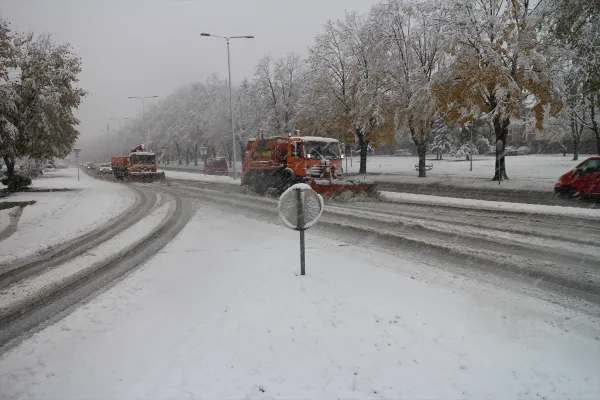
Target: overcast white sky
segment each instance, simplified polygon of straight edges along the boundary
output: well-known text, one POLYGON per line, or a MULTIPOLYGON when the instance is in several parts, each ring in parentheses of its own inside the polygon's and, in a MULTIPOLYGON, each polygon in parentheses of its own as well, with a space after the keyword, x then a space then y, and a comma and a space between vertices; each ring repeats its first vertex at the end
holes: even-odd
POLYGON ((110 122, 112 130, 117 128, 118 121, 108 121, 108 117, 130 117, 141 113, 141 103, 137 100, 129 100, 126 96, 144 96, 157 95, 164 97, 185 83, 204 80, 215 71, 223 78, 227 78, 227 61, 225 40, 199 37, 201 31, 223 36, 254 35, 255 39, 240 39, 231 41, 232 80, 235 84, 245 77, 253 77, 255 65, 262 56, 269 53, 276 57, 292 51, 305 56, 315 36, 327 20, 343 17, 345 11, 366 12, 377 0, 223 0, 219 1, 199 0, 192 1, 118 0, 0 0, 0 15, 9 20, 13 29, 20 31, 51 32, 58 42, 70 42, 84 61, 80 85, 90 92, 78 112, 82 137, 100 134, 110 122))

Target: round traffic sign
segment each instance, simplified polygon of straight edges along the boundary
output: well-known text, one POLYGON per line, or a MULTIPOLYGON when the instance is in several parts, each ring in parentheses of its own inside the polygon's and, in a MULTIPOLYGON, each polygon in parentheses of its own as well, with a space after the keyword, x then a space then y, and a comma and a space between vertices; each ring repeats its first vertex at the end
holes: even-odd
POLYGON ((316 222, 323 212, 324 206, 323 198, 317 193, 307 184, 300 183, 294 185, 289 188, 280 196, 278 204, 279 213, 284 224, 291 229, 300 230, 304 230, 309 228, 316 222))

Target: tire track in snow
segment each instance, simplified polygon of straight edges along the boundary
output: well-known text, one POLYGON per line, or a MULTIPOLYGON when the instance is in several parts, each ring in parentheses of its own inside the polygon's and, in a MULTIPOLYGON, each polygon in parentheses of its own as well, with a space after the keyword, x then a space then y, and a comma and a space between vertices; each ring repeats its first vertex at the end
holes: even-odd
POLYGON ((151 232, 133 246, 120 251, 116 254, 94 266, 74 275, 55 286, 50 290, 40 294, 21 307, 12 309, 0 315, 0 354, 15 345, 26 336, 34 331, 57 321, 69 312, 71 308, 81 303, 105 290, 121 278, 136 269, 168 243, 180 232, 193 215, 194 211, 189 201, 182 199, 177 193, 159 186, 150 184, 147 189, 157 192, 165 192, 173 198, 167 217, 161 222, 160 226, 151 232))
POLYGON ((114 237, 124 230, 136 223, 149 214, 156 202, 156 193, 141 187, 130 186, 136 195, 136 201, 126 212, 107 224, 101 226, 75 239, 54 247, 48 251, 7 264, 0 265, 0 291, 24 279, 56 267, 114 237))

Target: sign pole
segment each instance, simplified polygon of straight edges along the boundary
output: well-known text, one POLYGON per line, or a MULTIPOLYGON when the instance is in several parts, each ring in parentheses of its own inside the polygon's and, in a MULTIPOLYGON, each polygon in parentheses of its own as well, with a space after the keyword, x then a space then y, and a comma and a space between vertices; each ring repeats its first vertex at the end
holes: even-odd
POLYGON ((74 151, 76 155, 77 173, 78 182, 80 180, 79 175, 80 168, 78 155, 81 150, 80 148, 74 148, 74 151))
POLYGON ((298 212, 298 228, 300 232, 300 247, 301 269, 301 275, 305 275, 305 247, 304 224, 305 226, 304 217, 304 212, 303 195, 301 189, 296 189, 298 206, 297 208, 298 212))
POLYGON ((284 191, 279 198, 278 206, 279 214, 283 222, 287 227, 300 232, 300 260, 301 268, 300 275, 305 275, 305 231, 315 224, 323 212, 324 206, 323 198, 308 185, 301 183, 297 183, 284 191))

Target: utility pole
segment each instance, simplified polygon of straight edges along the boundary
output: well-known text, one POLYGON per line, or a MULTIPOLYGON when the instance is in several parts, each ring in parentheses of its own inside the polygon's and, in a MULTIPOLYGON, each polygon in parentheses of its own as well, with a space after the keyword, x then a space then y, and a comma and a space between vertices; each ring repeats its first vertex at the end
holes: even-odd
POLYGON ((228 69, 229 79, 229 96, 230 114, 231 120, 232 142, 232 155, 233 175, 233 179, 236 179, 236 144, 235 135, 233 114, 232 103, 232 89, 231 74, 230 51, 230 47, 229 45, 230 39, 251 39, 255 37, 251 35, 239 36, 235 36, 227 37, 214 35, 207 33, 202 33, 199 35, 206 37, 214 37, 218 38, 225 39, 227 44, 228 69))

